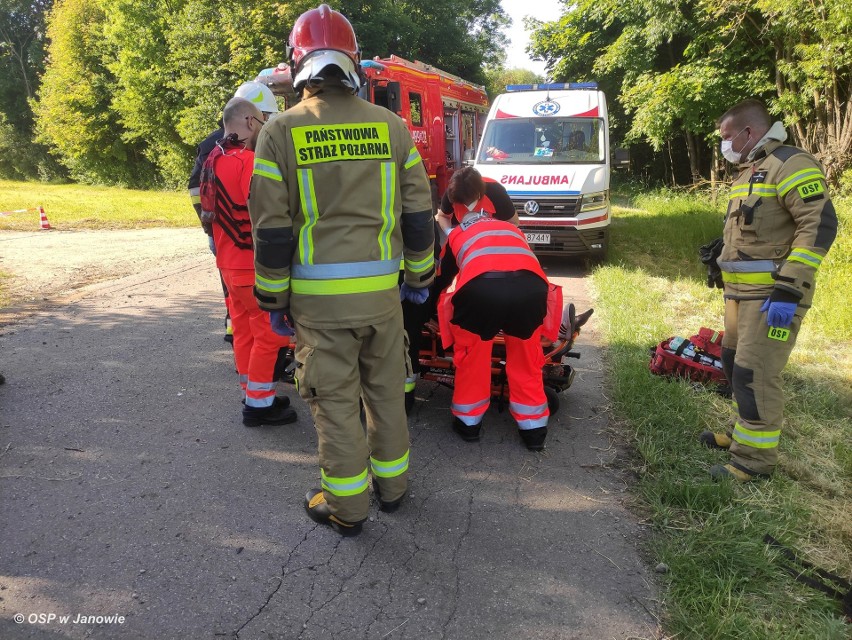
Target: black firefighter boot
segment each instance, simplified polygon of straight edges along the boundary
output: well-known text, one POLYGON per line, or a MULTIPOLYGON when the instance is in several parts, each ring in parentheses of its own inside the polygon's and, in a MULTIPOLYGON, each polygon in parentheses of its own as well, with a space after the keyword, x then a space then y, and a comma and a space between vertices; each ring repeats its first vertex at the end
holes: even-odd
POLYGON ((325 499, 322 489, 313 489, 306 492, 304 503, 305 509, 309 517, 315 522, 329 526, 341 535, 348 537, 355 536, 361 533, 363 520, 353 523, 343 521, 332 514, 325 499))
POLYGON ((535 451, 542 451, 545 447, 545 441, 548 429, 546 426, 537 428, 524 430, 525 429, 519 429, 519 433, 528 450, 535 451))
POLYGON ((254 407, 244 406, 242 412, 243 424, 247 427, 257 427, 263 425, 281 425, 291 423, 296 421, 298 416, 294 409, 289 406, 290 402, 288 397, 284 396, 276 396, 273 401, 273 404, 268 407, 254 407))

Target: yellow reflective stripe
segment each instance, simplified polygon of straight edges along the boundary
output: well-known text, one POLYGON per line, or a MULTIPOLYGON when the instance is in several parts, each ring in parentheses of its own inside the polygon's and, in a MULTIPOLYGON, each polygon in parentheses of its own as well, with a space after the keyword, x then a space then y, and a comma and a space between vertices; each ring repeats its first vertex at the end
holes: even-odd
POLYGON ((391 235, 395 226, 396 221, 394 215, 396 187, 396 167, 394 163, 388 162, 381 164, 381 186, 382 194, 381 213, 383 221, 378 240, 381 258, 383 261, 392 258, 391 249, 391 235))
POLYGON ((200 204, 200 195, 191 195, 191 202, 193 205, 198 204, 200 204))
POLYGON ((316 280, 292 279, 291 284, 293 293, 307 295, 333 295, 344 294, 367 293, 387 290, 396 287, 398 282, 398 272, 386 275, 340 279, 316 280))
POLYGON ((406 380, 404 386, 404 388, 405 392, 409 392, 414 390, 416 387, 416 381, 412 380, 406 380))
POLYGON ((816 178, 825 180, 823 173, 817 168, 804 169, 793 174, 778 185, 778 195, 783 196, 798 185, 816 178))
POLYGON ((410 271, 414 273, 422 273, 434 267, 434 253, 430 253, 426 258, 418 261, 404 260, 405 267, 410 271))
POLYGON ((421 161, 421 157, 416 147, 412 147, 409 155, 403 167, 407 170, 411 168, 421 161))
POLYGON ((299 251, 301 264, 313 264, 314 245, 312 235, 313 228, 318 221, 318 215, 312 169, 300 169, 297 173, 299 186, 301 209, 305 219, 305 223, 299 233, 299 251))
POLYGON ((740 198, 744 198, 752 194, 764 196, 774 196, 777 192, 776 185, 759 183, 752 184, 747 184, 738 186, 732 189, 730 193, 729 200, 740 198))
POLYGON ((279 168, 276 163, 255 157, 253 169, 253 175, 263 176, 279 182, 283 179, 279 168))
POLYGON ((799 262, 818 269, 821 265, 823 257, 816 253, 803 248, 793 248, 787 259, 788 262, 799 262))
POLYGON ((396 477, 407 471, 409 466, 409 450, 407 450, 404 455, 396 460, 387 462, 378 460, 370 456, 371 468, 374 476, 385 478, 389 478, 396 477))
POLYGON ((291 134, 299 165, 303 165, 344 160, 388 159, 392 157, 388 122, 375 122, 373 123, 347 123, 305 126, 291 128, 291 134))
POLYGON ((366 490, 368 486, 367 479, 368 471, 365 467, 364 471, 356 476, 348 477, 332 477, 327 475, 323 469, 321 469, 321 483, 323 488, 336 496, 342 497, 356 495, 366 490))
POLYGON ((722 276, 723 282, 731 284, 773 285, 776 283, 771 273, 767 272, 746 273, 738 272, 722 272, 722 276))
POLYGON ((290 279, 289 277, 281 279, 268 279, 256 274, 255 279, 256 287, 260 290, 275 293, 279 293, 288 290, 290 287, 290 279))
POLYGON ((745 428, 738 422, 736 422, 732 437, 738 443, 755 448, 765 449, 777 447, 779 443, 781 430, 769 431, 757 431, 745 428))

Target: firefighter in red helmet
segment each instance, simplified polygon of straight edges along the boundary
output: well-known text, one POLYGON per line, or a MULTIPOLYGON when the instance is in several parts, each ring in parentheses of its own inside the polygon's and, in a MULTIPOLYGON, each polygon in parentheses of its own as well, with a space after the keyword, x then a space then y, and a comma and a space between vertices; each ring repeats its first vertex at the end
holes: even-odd
POLYGON ((492 342, 498 331, 503 331, 506 347, 506 373, 509 385, 510 413, 517 422, 521 438, 529 450, 544 449, 549 414, 542 374, 544 356, 541 344, 541 325, 547 313, 549 283, 537 259, 517 226, 494 217, 494 205, 486 195, 485 183, 476 169, 466 166, 454 173, 447 190, 459 225, 454 226, 449 216, 439 214, 437 218, 459 270, 453 282, 441 296, 438 312, 444 348, 454 345, 453 359, 456 370, 452 407, 454 431, 467 442, 479 440, 483 416, 490 404, 492 342))
POLYGON ((381 510, 395 511, 407 491, 409 440, 404 404, 404 381, 408 376, 399 292, 424 301, 434 277, 434 227, 430 187, 423 163, 404 121, 391 111, 358 98, 360 53, 352 26, 343 15, 324 4, 299 16, 289 38, 288 54, 294 86, 302 101, 266 124, 258 139, 249 207, 255 241, 256 295, 261 307, 271 311, 275 324, 296 326, 297 390, 310 406, 318 434, 321 489, 311 489, 304 498, 308 516, 345 536, 359 533, 369 509, 369 475, 381 510), (366 435, 360 421, 359 398, 363 398, 367 424, 366 435), (400 261, 404 264, 405 282, 398 288, 400 261))

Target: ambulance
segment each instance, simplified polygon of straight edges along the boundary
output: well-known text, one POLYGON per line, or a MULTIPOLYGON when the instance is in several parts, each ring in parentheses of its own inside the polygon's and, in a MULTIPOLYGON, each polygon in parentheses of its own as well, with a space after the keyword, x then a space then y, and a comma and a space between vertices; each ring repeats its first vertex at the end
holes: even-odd
POLYGON ((611 217, 609 193, 610 185, 610 167, 608 116, 605 96, 594 82, 506 86, 506 92, 497 96, 492 103, 474 162, 475 168, 484 176, 495 180, 505 187, 520 218, 520 225, 532 249, 539 255, 566 256, 582 256, 600 262, 606 255, 611 217))

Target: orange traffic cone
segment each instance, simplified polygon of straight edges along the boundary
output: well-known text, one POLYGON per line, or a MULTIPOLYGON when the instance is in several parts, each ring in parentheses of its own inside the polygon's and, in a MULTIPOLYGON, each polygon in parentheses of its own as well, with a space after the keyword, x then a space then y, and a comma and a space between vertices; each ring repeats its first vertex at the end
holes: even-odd
POLYGON ((40 217, 40 230, 50 230, 51 226, 47 218, 43 207, 41 206, 39 207, 40 217))

